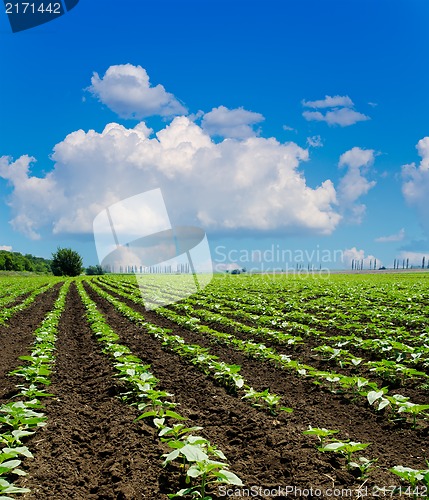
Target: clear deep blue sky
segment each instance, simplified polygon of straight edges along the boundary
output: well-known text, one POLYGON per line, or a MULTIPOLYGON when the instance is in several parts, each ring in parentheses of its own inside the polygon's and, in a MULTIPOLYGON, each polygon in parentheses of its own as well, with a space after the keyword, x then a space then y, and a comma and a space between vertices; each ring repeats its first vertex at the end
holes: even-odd
MULTIPOLYGON (((0 16, 0 114, 1 118, 0 157, 5 157, 0 175, 0 246, 47 257, 59 246, 71 246, 83 253, 86 265, 96 263, 97 258, 91 232, 81 220, 94 215, 94 204, 101 209, 109 198, 104 191, 123 197, 147 189, 145 178, 130 156, 135 144, 117 146, 113 137, 107 146, 90 146, 90 138, 85 134, 86 160, 71 147, 58 159, 51 158, 55 146, 80 129, 100 134, 108 123, 115 122, 130 130, 143 120, 155 133, 170 126, 175 115, 187 115, 221 153, 222 168, 230 168, 223 181, 230 186, 224 190, 219 182, 210 187, 212 163, 202 166, 203 183, 197 171, 168 180, 165 193, 176 192, 173 205, 183 203, 187 208, 179 218, 181 223, 194 223, 206 228, 212 249, 225 254, 230 250, 251 251, 275 247, 297 250, 347 250, 347 259, 372 256, 389 266, 395 257, 408 257, 418 262, 426 251, 429 256, 429 209, 425 207, 429 196, 428 149, 422 141, 419 155, 415 145, 429 135, 429 3, 425 0, 229 0, 169 1, 127 0, 81 0, 71 12, 54 21, 13 35, 4 12, 0 16), (105 73, 111 66, 128 65, 144 68, 153 87, 159 84, 187 111, 167 116, 143 111, 144 117, 130 118, 118 111, 113 100, 115 81, 108 82, 105 73), (274 174, 279 171, 277 148, 259 168, 258 156, 268 138, 276 138, 278 150, 290 140, 310 155, 296 166, 281 166, 291 173, 278 193, 274 174), (329 179, 333 184, 328 208, 320 201, 311 201, 315 189, 329 179), (25 154, 35 158, 27 175, 13 174, 10 164, 25 154), (340 169, 340 156, 356 147, 355 157, 363 158, 369 149, 371 158, 354 165, 348 159, 340 169), (94 71, 106 85, 107 97, 89 89, 94 71), (252 154, 238 158, 253 135, 261 140, 252 154), (120 171, 120 187, 116 187, 112 156, 128 166, 120 171), (333 219, 316 227, 308 221, 330 210, 333 219), (66 192, 61 202, 55 203, 46 183, 53 177, 54 192, 66 192), (204 192, 200 205, 189 203, 189 189, 204 192), (349 99, 350 104, 329 106, 326 96, 349 99), (248 115, 233 112, 242 108, 264 117, 251 123, 248 115), (363 118, 344 122, 335 121, 342 112, 363 118), (233 186, 241 172, 250 184, 233 186), (261 212, 266 212, 267 227, 256 222, 261 212), (403 165, 415 162, 414 171, 403 174, 403 165), (248 129, 242 136, 236 130, 237 121, 248 129), (209 214, 208 219, 198 216, 200 209, 209 214), (325 114, 330 112, 332 121, 328 123, 325 114), (305 188, 295 182, 304 179, 305 188)), ((160 175, 166 154, 181 154, 180 143, 171 152, 158 152, 156 159, 141 159, 148 151, 138 149, 139 159, 160 175)), ((222 259, 229 265, 238 252, 222 259)), ((206 160, 196 157, 194 168, 206 160)))

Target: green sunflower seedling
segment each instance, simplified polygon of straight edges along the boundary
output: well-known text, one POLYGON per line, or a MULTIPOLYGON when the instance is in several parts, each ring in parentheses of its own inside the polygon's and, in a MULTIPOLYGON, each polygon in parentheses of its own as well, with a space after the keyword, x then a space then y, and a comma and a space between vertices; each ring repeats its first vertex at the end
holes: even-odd
MULTIPOLYGON (((150 408, 156 412, 160 412, 166 408, 172 408, 176 406, 176 403, 171 402, 166 399, 173 395, 165 391, 158 391, 153 389, 149 389, 143 396, 148 402, 141 403, 137 406, 139 410, 150 408)), ((160 419, 163 415, 159 415, 160 419)))
POLYGON ((18 468, 21 463, 21 460, 13 459, 16 455, 15 453, 0 453, 0 476, 12 474, 22 476, 26 475, 25 472, 18 468))
POLYGON ((305 431, 303 431, 303 435, 312 435, 317 436, 318 440, 319 438, 320 446, 323 448, 325 445, 325 440, 326 438, 335 434, 339 432, 339 430, 331 430, 324 428, 314 428, 310 426, 309 425, 309 429, 305 431))
POLYGON ((367 479, 369 476, 369 471, 372 466, 379 460, 377 459, 370 460, 365 457, 359 457, 358 461, 353 461, 349 463, 349 469, 354 468, 355 468, 359 469, 360 473, 359 479, 362 480, 367 479))
POLYGON ((16 447, 16 445, 22 445, 21 438, 34 434, 34 432, 32 432, 25 430, 14 430, 10 433, 6 433, 0 434, 0 444, 4 444, 9 447, 16 447))
POLYGON ((369 385, 369 381, 363 377, 355 376, 350 377, 344 376, 340 379, 340 384, 345 390, 350 389, 352 393, 353 398, 357 398, 360 395, 364 394, 364 387, 369 385))
POLYGON ((205 500, 212 500, 212 497, 206 494, 207 487, 216 483, 220 483, 238 486, 243 486, 242 482, 238 476, 228 470, 228 465, 224 463, 211 460, 202 460, 204 461, 199 461, 190 466, 187 472, 186 482, 189 483, 194 479, 199 479, 199 484, 181 490, 175 494, 170 494, 167 496, 171 499, 188 495, 205 500))
POLYGON ((414 500, 416 500, 419 496, 418 483, 421 482, 425 485, 425 488, 429 487, 429 469, 425 470, 421 470, 413 469, 408 467, 400 466, 396 466, 389 470, 389 471, 400 477, 403 481, 409 483, 413 496, 414 500))
POLYGON ((323 452, 328 451, 337 452, 345 457, 348 471, 351 468, 352 454, 358 451, 361 451, 367 448, 371 443, 363 443, 350 441, 346 442, 336 441, 337 442, 332 442, 323 447, 319 447, 318 449, 323 452))
POLYGON ((429 410, 429 405, 416 404, 409 402, 401 404, 399 409, 399 413, 410 413, 412 416, 412 427, 414 430, 417 426, 417 416, 422 415, 420 416, 426 417, 428 416, 426 412, 429 410))
MULTIPOLYGON (((27 488, 23 488, 15 487, 13 484, 2 478, 0 478, 0 495, 20 494, 25 493, 29 493, 31 490, 27 488)), ((2 497, 5 498, 12 498, 10 497, 2 497)))
POLYGON ((182 416, 176 412, 172 411, 173 410, 165 409, 163 406, 159 405, 154 410, 148 411, 144 413, 135 419, 134 422, 147 418, 154 417, 154 422, 155 426, 159 428, 159 422, 165 418, 173 418, 177 420, 187 420, 187 418, 182 416))
POLYGON ((199 436, 190 436, 184 441, 178 441, 167 444, 175 449, 165 456, 164 466, 176 459, 182 459, 182 465, 189 464, 186 474, 186 484, 197 483, 167 496, 172 499, 189 495, 204 500, 212 500, 212 497, 206 494, 207 487, 214 484, 219 483, 241 486, 243 485, 242 481, 233 473, 228 470, 229 464, 216 460, 209 459, 209 455, 213 454, 222 460, 226 460, 224 454, 210 445, 209 441, 199 436))
POLYGON ((279 407, 281 400, 281 396, 269 392, 268 388, 263 391, 257 391, 251 387, 247 389, 246 393, 241 399, 250 399, 254 401, 252 405, 256 407, 261 407, 266 406, 268 409, 271 415, 275 416, 279 410, 289 413, 293 412, 293 409, 285 407, 279 407))
POLYGON ((329 388, 330 392, 335 392, 334 385, 335 383, 340 381, 340 377, 336 376, 328 376, 327 375, 326 380, 329 384, 329 388))
POLYGON ((4 413, 4 416, 0 416, 0 423, 8 426, 15 430, 25 430, 32 427, 40 427, 45 425, 46 417, 41 413, 36 412, 29 408, 29 407, 32 402, 26 404, 20 401, 15 403, 10 403, 3 405, 0 409, 0 413, 4 413))
POLYGON ((203 428, 199 426, 187 427, 183 424, 178 423, 172 427, 164 426, 158 434, 161 438, 161 441, 170 441, 171 439, 175 440, 179 440, 183 436, 192 432, 202 430, 203 428))
POLYGON ((54 397, 54 394, 48 393, 41 390, 34 384, 31 384, 28 386, 22 384, 18 384, 16 387, 21 390, 19 394, 29 399, 44 397, 54 397))
POLYGON ((367 399, 370 405, 374 405, 374 403, 378 402, 378 407, 375 408, 380 411, 381 410, 390 404, 389 400, 388 399, 384 397, 384 395, 386 391, 383 389, 379 391, 369 391, 367 394, 367 399))

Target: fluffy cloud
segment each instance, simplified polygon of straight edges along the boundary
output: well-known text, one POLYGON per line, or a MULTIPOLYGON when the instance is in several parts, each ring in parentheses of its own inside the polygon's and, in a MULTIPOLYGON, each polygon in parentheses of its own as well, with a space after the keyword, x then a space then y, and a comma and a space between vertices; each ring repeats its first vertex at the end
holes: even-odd
POLYGON ((10 251, 8 252, 12 251, 12 246, 5 245, 1 245, 0 248, 0 250, 6 251, 10 251))
POLYGON ((315 148, 321 147, 323 146, 323 142, 320 135, 315 135, 317 136, 307 137, 307 142, 308 146, 315 148))
POLYGON ((369 190, 375 186, 376 182, 368 180, 365 175, 368 171, 374 160, 374 150, 367 150, 355 147, 341 155, 339 163, 340 168, 346 167, 347 171, 340 181, 338 188, 338 200, 343 212, 349 216, 350 220, 356 223, 361 222, 366 209, 365 205, 356 203, 359 198, 368 193, 369 190))
POLYGON ((346 268, 351 268, 352 262, 353 261, 360 263, 363 261, 363 265, 364 269, 369 269, 370 263, 373 269, 376 263, 377 268, 383 265, 381 260, 370 254, 366 256, 364 250, 359 250, 355 247, 343 250, 343 263, 346 268))
POLYGON ((92 85, 87 89, 98 99, 121 117, 139 119, 153 115, 170 116, 186 114, 186 109, 172 94, 167 92, 162 85, 151 86, 146 70, 140 66, 134 66, 129 64, 109 66, 104 76, 100 77, 96 72, 91 79, 92 85))
POLYGON ((318 109, 322 108, 335 107, 353 107, 354 105, 353 101, 347 96, 337 96, 330 97, 332 96, 325 96, 325 99, 321 100, 311 101, 307 101, 303 100, 302 103, 303 106, 318 109))
POLYGON ((319 111, 303 111, 303 117, 308 121, 321 121, 325 122, 329 125, 338 125, 344 127, 349 126, 361 121, 365 121, 371 119, 367 116, 358 112, 353 109, 354 105, 353 101, 347 96, 325 96, 325 99, 313 101, 302 101, 302 106, 317 109, 332 108, 324 114, 319 111))
POLYGON ((421 224, 425 230, 427 235, 429 235, 429 206, 428 202, 429 196, 429 137, 425 137, 419 141, 416 147, 421 160, 419 164, 413 163, 402 166, 402 173, 403 180, 402 191, 406 200, 411 206, 415 207, 420 217, 421 224))
POLYGON ((41 238, 37 231, 38 227, 49 223, 51 219, 51 215, 62 203, 66 203, 63 193, 53 178, 53 173, 49 173, 43 178, 31 176, 29 172, 30 164, 36 160, 32 157, 25 155, 13 162, 9 157, 0 157, 0 176, 7 180, 13 185, 14 189, 12 197, 9 203, 11 207, 13 216, 11 223, 13 228, 21 232, 33 240, 41 238))
POLYGON ((264 120, 263 115, 243 109, 244 108, 229 109, 224 106, 219 106, 218 108, 214 108, 209 112, 204 115, 202 122, 202 128, 211 136, 219 136, 227 138, 248 138, 256 135, 252 126, 264 120))
POLYGON ((404 239, 405 235, 405 230, 403 227, 399 232, 392 235, 386 236, 382 236, 375 239, 375 241, 381 243, 402 241, 404 239))
MULTIPOLYGON (((425 253, 424 252, 402 251, 399 254, 399 260, 406 261, 408 260, 409 265, 421 267, 423 261, 423 257, 425 260, 425 267, 427 267, 429 263, 429 251, 425 253)), ((400 266, 401 268, 401 263, 400 266)))
POLYGON ((304 118, 308 121, 321 121, 325 122, 329 125, 338 125, 342 127, 349 126, 361 121, 365 121, 370 119, 369 117, 352 109, 346 108, 340 108, 329 111, 324 114, 318 111, 304 111, 303 114, 304 118))
POLYGON ((79 130, 70 134, 60 143, 55 146, 52 158, 55 162, 54 169, 43 178, 33 177, 29 169, 33 159, 25 155, 16 161, 4 157, 0 159, 0 175, 14 187, 9 202, 13 211, 12 226, 32 238, 39 238, 42 230, 57 233, 91 233, 93 218, 107 206, 120 200, 160 186, 173 224, 197 224, 214 231, 237 230, 300 232, 330 235, 340 222, 341 216, 336 209, 336 192, 332 182, 328 179, 315 189, 308 187, 304 176, 299 169, 301 162, 308 160, 308 151, 293 143, 280 143, 272 138, 251 137, 243 140, 226 139, 216 144, 198 124, 183 116, 176 118, 155 135, 142 123, 131 129, 112 122, 101 132, 79 130))

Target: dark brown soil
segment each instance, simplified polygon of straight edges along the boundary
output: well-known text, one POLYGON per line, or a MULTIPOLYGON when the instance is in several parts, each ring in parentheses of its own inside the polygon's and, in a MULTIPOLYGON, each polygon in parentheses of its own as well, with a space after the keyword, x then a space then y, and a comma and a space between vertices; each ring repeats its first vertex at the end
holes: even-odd
POLYGON ((17 393, 16 384, 21 382, 19 378, 10 376, 7 374, 22 364, 18 357, 29 354, 33 343, 33 332, 39 325, 48 311, 52 309, 53 304, 57 296, 60 285, 58 284, 52 288, 37 297, 35 301, 26 309, 13 315, 5 325, 0 326, 0 341, 1 351, 0 374, 0 405, 17 393))
MULTIPOLYGON (((320 370, 333 371, 347 375, 358 375, 369 379, 375 382, 381 387, 385 386, 392 390, 412 398, 416 391, 423 383, 428 382, 425 376, 409 378, 404 380, 393 380, 386 377, 383 379, 375 377, 373 372, 364 364, 368 361, 379 361, 385 359, 383 351, 368 350, 356 347, 351 344, 344 347, 353 355, 363 359, 363 363, 356 368, 352 364, 340 366, 339 359, 333 359, 326 362, 321 354, 312 350, 322 345, 332 345, 328 337, 339 335, 344 335, 344 333, 332 327, 318 327, 318 331, 323 334, 321 339, 318 335, 305 335, 302 343, 289 345, 272 337, 261 335, 245 333, 240 328, 240 324, 256 327, 248 318, 238 320, 234 312, 229 310, 224 315, 237 323, 237 328, 233 326, 222 326, 217 323, 210 324, 202 320, 200 324, 205 324, 215 329, 230 333, 242 339, 253 339, 264 344, 268 347, 274 347, 279 354, 284 354, 295 357, 305 364, 309 364, 320 370)), ((428 372, 422 365, 417 364, 408 366, 426 373, 428 372)), ((423 394, 423 400, 419 400, 419 404, 429 404, 429 394, 423 394)), ((194 309, 204 309, 202 305, 194 304, 194 309)), ((207 309, 217 312, 213 307, 207 309)), ((287 311, 284 316, 287 317, 287 311)))
MULTIPOLYGON (((425 431, 396 427, 380 415, 376 415, 362 403, 355 403, 346 397, 324 391, 305 380, 257 360, 252 360, 224 346, 212 345, 208 339, 183 329, 160 317, 154 312, 144 313, 148 321, 170 328, 190 342, 206 345, 225 362, 242 364, 242 375, 257 389, 269 387, 271 391, 283 396, 285 405, 293 407, 294 412, 275 417, 253 407, 236 395, 230 394, 177 355, 164 350, 158 341, 115 311, 113 306, 86 287, 87 291, 125 344, 145 363, 151 364, 151 370, 160 381, 158 388, 173 393, 180 413, 188 417, 191 425, 203 426, 201 433, 226 454, 232 470, 243 480, 248 488, 256 486, 251 495, 240 495, 257 499, 268 498, 267 492, 254 494, 258 488, 297 488, 287 495, 272 493, 276 498, 319 495, 306 492, 300 496, 300 489, 319 489, 325 497, 328 488, 351 489, 354 497, 359 487, 367 487, 366 494, 371 495, 374 486, 398 485, 399 481, 387 469, 394 465, 424 468, 424 457, 428 455, 428 437, 425 431), (339 438, 372 443, 370 447, 359 455, 380 460, 366 482, 345 470, 343 459, 334 454, 318 452, 315 438, 301 434, 309 425, 341 430, 339 438)), ((36 458, 25 460, 24 467, 29 474, 19 480, 19 485, 31 488, 32 492, 21 497, 26 500, 60 500, 133 499, 167 500, 167 495, 184 486, 177 468, 170 472, 162 467, 160 456, 167 450, 159 442, 155 430, 144 421, 134 422, 139 413, 136 409, 123 403, 118 396, 124 388, 114 375, 110 360, 101 350, 85 319, 85 311, 73 284, 59 326, 55 369, 49 390, 55 397, 46 399, 47 426, 38 431, 27 443, 36 458)), ((34 324, 26 326, 30 333, 21 331, 22 345, 30 344, 34 324)), ((212 492, 213 500, 228 498, 219 490, 212 492)), ((35 306, 34 315, 46 298, 40 297, 35 306)), ((3 391, 4 380, 0 378, 0 386, 3 391)))
POLYGON ((36 459, 26 461, 28 476, 21 481, 20 485, 31 488, 32 492, 22 497, 29 500, 69 500, 114 499, 163 499, 167 497, 160 491, 164 472, 159 458, 163 451, 159 446, 154 431, 143 423, 132 423, 138 415, 133 408, 122 403, 117 396, 123 388, 113 377, 113 371, 109 360, 101 351, 101 347, 95 339, 84 318, 85 311, 73 284, 67 298, 66 309, 61 319, 58 335, 55 370, 49 391, 57 397, 47 399, 45 412, 48 418, 48 424, 29 440, 28 445, 36 459))
POLYGON ((336 456, 317 452, 313 438, 303 436, 301 432, 309 426, 342 430, 338 437, 372 444, 366 451, 359 454, 370 458, 378 458, 378 468, 374 470, 366 484, 370 486, 396 484, 395 477, 386 471, 389 467, 406 464, 411 467, 423 467, 427 449, 427 432, 397 427, 362 404, 353 402, 346 397, 322 391, 311 383, 259 361, 250 360, 226 347, 214 346, 199 334, 190 332, 150 312, 145 313, 147 320, 164 327, 171 328, 188 342, 207 346, 225 362, 241 364, 243 375, 251 385, 258 389, 269 387, 272 392, 283 395, 285 404, 294 408, 294 413, 274 418, 251 407, 236 396, 230 395, 176 355, 164 351, 157 341, 114 311, 109 303, 90 292, 113 327, 120 335, 123 343, 146 362, 151 363, 153 371, 161 381, 162 388, 175 394, 184 414, 188 415, 196 425, 203 425, 208 437, 226 453, 237 474, 249 485, 259 485, 269 489, 281 485, 291 485, 302 488, 328 488, 334 485, 341 488, 358 488, 362 483, 341 467, 342 462, 336 456))

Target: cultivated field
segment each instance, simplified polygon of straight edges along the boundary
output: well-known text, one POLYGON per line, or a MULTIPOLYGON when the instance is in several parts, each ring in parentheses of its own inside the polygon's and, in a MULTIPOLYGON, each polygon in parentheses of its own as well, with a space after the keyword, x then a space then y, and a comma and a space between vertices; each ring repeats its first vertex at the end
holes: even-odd
POLYGON ((139 499, 164 500, 179 492, 186 498, 266 498, 368 496, 429 499, 429 273, 412 274, 377 274, 312 277, 217 275, 206 289, 183 300, 189 281, 173 275, 170 287, 153 275, 143 281, 154 301, 172 304, 146 310, 134 275, 119 275, 67 279, 44 277, 0 277, 0 499, 46 500, 139 499))

